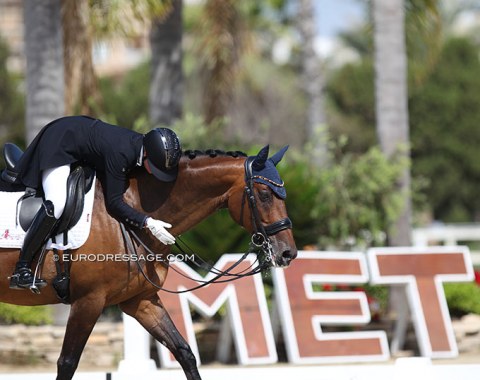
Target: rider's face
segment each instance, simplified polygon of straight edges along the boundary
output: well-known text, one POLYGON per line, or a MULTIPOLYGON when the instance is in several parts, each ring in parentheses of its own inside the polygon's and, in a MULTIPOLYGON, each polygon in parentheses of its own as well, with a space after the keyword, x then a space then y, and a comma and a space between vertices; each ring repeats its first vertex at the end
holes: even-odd
POLYGON ((153 174, 152 173, 148 160, 145 159, 147 155, 145 149, 144 151, 144 155, 143 155, 144 157, 143 164, 145 168, 149 174, 153 174))

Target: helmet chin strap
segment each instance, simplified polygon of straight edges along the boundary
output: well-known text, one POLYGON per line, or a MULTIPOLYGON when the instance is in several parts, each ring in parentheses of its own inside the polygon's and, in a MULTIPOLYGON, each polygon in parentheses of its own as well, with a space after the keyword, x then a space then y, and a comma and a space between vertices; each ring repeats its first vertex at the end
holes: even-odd
POLYGON ((145 159, 143 163, 145 168, 149 174, 152 174, 152 172, 150 168, 149 162, 146 160, 145 159))
POLYGON ((143 148, 143 165, 149 174, 153 174, 152 173, 149 163, 146 158, 147 158, 147 153, 145 148, 143 148))

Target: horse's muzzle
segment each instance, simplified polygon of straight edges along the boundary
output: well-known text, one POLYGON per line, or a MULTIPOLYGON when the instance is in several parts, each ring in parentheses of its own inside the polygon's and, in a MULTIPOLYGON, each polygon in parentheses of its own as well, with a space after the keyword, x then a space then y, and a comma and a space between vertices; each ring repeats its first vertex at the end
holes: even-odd
POLYGON ((278 250, 277 254, 275 256, 275 266, 278 267, 288 267, 292 260, 294 260, 297 256, 297 249, 295 248, 285 248, 282 250, 278 250))

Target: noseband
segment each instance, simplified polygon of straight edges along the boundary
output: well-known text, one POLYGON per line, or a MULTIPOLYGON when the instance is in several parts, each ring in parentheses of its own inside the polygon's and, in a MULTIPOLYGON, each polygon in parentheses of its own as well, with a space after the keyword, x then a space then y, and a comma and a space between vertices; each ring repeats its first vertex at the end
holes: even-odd
POLYGON ((251 221, 253 229, 253 233, 251 239, 251 243, 258 248, 260 248, 265 255, 265 260, 269 261, 273 261, 273 250, 269 236, 272 236, 281 231, 292 228, 292 221, 287 217, 268 225, 264 225, 261 220, 254 193, 254 178, 252 166, 255 157, 248 157, 245 161, 244 165, 245 171, 245 184, 244 195, 242 200, 241 217, 241 223, 243 226, 243 215, 245 199, 247 199, 251 214, 251 221))

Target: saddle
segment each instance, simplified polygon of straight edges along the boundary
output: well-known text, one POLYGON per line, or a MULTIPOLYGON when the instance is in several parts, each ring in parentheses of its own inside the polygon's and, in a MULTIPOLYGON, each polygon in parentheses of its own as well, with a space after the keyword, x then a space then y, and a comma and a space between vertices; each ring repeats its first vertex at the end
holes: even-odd
MULTIPOLYGON (((89 167, 78 164, 73 166, 67 181, 67 197, 64 211, 55 229, 52 234, 54 236, 64 233, 76 225, 80 218, 83 210, 85 194, 89 191, 92 185, 94 177, 94 170, 89 167)), ((24 194, 18 201, 19 209, 17 213, 18 221, 23 230, 27 231, 31 224, 36 214, 42 205, 43 200, 43 196, 42 192, 35 189, 23 186, 24 194)), ((23 152, 19 147, 12 143, 5 143, 3 151, 6 167, 1 174, 1 180, 11 186, 11 191, 19 191, 18 178, 18 173, 15 169, 16 164, 22 156, 23 152)), ((8 185, 1 190, 9 191, 8 185)))

